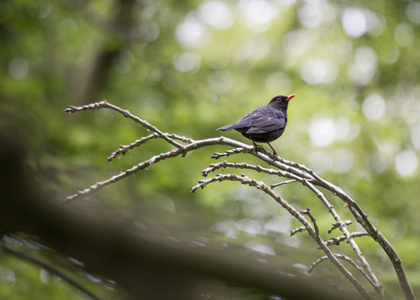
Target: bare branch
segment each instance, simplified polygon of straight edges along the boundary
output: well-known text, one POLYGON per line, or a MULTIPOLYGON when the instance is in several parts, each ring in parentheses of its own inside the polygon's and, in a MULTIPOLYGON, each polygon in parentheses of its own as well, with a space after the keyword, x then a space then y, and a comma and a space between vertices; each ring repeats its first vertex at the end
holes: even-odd
POLYGON ((122 145, 107 158, 108 162, 109 162, 117 156, 120 155, 125 155, 126 152, 136 147, 138 147, 143 144, 152 139, 158 138, 160 136, 156 133, 154 133, 150 135, 142 138, 128 145, 122 145))
POLYGON ((196 140, 174 134, 165 133, 150 124, 127 111, 103 101, 78 107, 72 106, 64 111, 71 113, 92 109, 109 108, 133 120, 154 133, 142 138, 127 146, 122 146, 109 156, 109 160, 155 138, 161 138, 177 148, 167 152, 156 155, 125 171, 104 181, 98 183, 74 195, 67 197, 65 201, 72 200, 83 195, 87 195, 105 186, 118 181, 153 164, 166 159, 185 155, 190 151, 212 145, 227 145, 235 148, 227 150, 223 153, 216 153, 211 157, 216 159, 242 153, 247 153, 253 155, 273 168, 267 168, 246 163, 230 163, 226 161, 212 164, 202 172, 204 178, 210 173, 221 168, 247 169, 289 179, 268 187, 263 183, 247 177, 233 174, 220 174, 212 178, 201 181, 191 189, 191 193, 199 188, 203 188, 210 183, 227 180, 240 182, 257 188, 269 195, 279 203, 305 226, 292 230, 291 235, 307 230, 309 235, 316 241, 327 256, 352 283, 365 298, 370 298, 355 278, 347 275, 348 273, 329 249, 327 244, 320 237, 315 218, 312 214, 308 214, 314 224, 315 231, 304 217, 272 190, 275 187, 297 181, 301 183, 312 191, 328 209, 335 221, 328 234, 338 227, 345 236, 334 239, 339 243, 345 239, 349 243, 356 254, 364 269, 364 273, 368 276, 380 299, 384 299, 384 291, 368 263, 355 242, 354 237, 369 235, 385 250, 395 269, 402 288, 407 299, 415 299, 413 291, 409 283, 401 261, 397 254, 389 242, 370 221, 357 203, 339 187, 323 179, 312 170, 302 164, 286 160, 262 148, 256 151, 254 147, 225 137, 196 140), (352 213, 358 223, 362 225, 367 233, 350 233, 347 228, 351 221, 343 221, 325 196, 317 187, 322 187, 341 199, 352 213), (187 144, 182 145, 179 141, 187 144))
POLYGON ((231 155, 243 153, 250 153, 255 152, 255 150, 253 146, 252 149, 250 145, 250 148, 246 147, 227 150, 223 153, 217 153, 217 152, 212 155, 211 158, 216 159, 218 159, 222 157, 227 157, 231 155))
POLYGON ((347 270, 338 260, 326 245, 319 235, 317 235, 315 231, 309 223, 300 212, 299 212, 279 195, 262 182, 251 179, 244 175, 228 174, 219 174, 216 176, 206 180, 200 180, 198 184, 191 189, 191 193, 195 191, 199 188, 203 188, 211 183, 229 180, 230 181, 237 181, 255 187, 269 195, 275 200, 293 216, 302 223, 309 234, 319 245, 329 258, 331 261, 338 269, 353 285, 365 299, 371 299, 370 295, 366 291, 357 279, 350 273, 347 270))
POLYGON ((297 233, 298 233, 302 232, 306 230, 306 227, 305 226, 301 226, 301 227, 296 228, 291 231, 290 236, 292 236, 296 234, 297 233))
MULTIPOLYGON (((370 277, 364 272, 363 268, 362 268, 355 263, 350 257, 340 254, 335 254, 336 257, 340 259, 348 262, 358 271, 369 281, 372 286, 374 286, 374 283, 372 282, 370 277)), ((323 256, 314 262, 310 267, 307 272, 310 273, 321 263, 324 261, 328 260, 328 258, 327 256, 323 256)))
POLYGON ((67 197, 61 203, 66 203, 70 201, 74 200, 82 196, 86 196, 91 193, 99 190, 106 186, 107 186, 133 174, 148 167, 149 166, 163 160, 174 157, 180 155, 180 150, 176 149, 168 152, 159 154, 154 156, 147 160, 133 167, 122 172, 117 175, 115 175, 108 179, 102 182, 98 182, 86 189, 79 191, 75 194, 67 197))
POLYGON ((158 134, 160 138, 164 139, 166 141, 174 146, 179 149, 183 156, 185 156, 184 148, 183 145, 177 142, 172 138, 162 132, 154 126, 138 117, 132 114, 128 110, 124 110, 116 106, 109 103, 105 100, 103 101, 77 107, 75 106, 71 106, 64 111, 66 112, 73 113, 91 109, 95 109, 106 108, 111 109, 118 112, 123 115, 123 116, 132 120, 149 130, 158 134))
MULTIPOLYGON (((109 162, 117 156, 120 155, 125 155, 126 152, 147 142, 150 140, 155 139, 160 137, 158 133, 154 133, 150 135, 142 138, 128 145, 122 145, 108 157, 108 162, 109 162)), ((175 134, 163 133, 167 136, 174 139, 179 140, 183 142, 193 143, 195 142, 193 139, 182 136, 180 136, 175 134)))
POLYGON ((300 180, 298 181, 305 180, 293 174, 286 171, 270 169, 262 167, 259 165, 254 165, 246 163, 230 163, 226 161, 225 161, 217 163, 211 164, 210 164, 208 168, 204 169, 202 172, 203 176, 205 177, 210 173, 221 168, 248 169, 267 174, 274 175, 281 177, 293 178, 294 180, 290 182, 300 180))
MULTIPOLYGON (((350 244, 358 258, 362 264, 365 270, 369 275, 375 284, 374 286, 377 291, 379 295, 383 295, 383 290, 381 285, 362 252, 358 246, 355 242, 347 228, 345 223, 343 222, 338 214, 333 207, 326 198, 323 193, 322 193, 313 185, 307 181, 301 182, 315 193, 328 209, 333 216, 336 222, 340 225, 340 229, 344 234, 348 243, 350 244)), ((302 165, 297 164, 301 169, 302 165)))
POLYGON ((301 214, 307 215, 309 216, 314 226, 315 232, 318 239, 319 237, 319 230, 316 219, 315 218, 309 208, 306 209, 300 212, 303 213, 301 214))
MULTIPOLYGON (((342 224, 335 222, 337 223, 332 224, 332 227, 328 230, 328 234, 329 234, 334 230, 341 227, 339 226, 342 224)), ((350 220, 345 220, 347 221, 343 221, 344 225, 348 226, 348 225, 352 224, 352 221, 350 220)))
POLYGON ((225 181, 238 181, 242 183, 240 184, 245 184, 256 187, 261 190, 263 189, 265 185, 261 182, 251 179, 248 177, 244 175, 228 174, 218 174, 214 177, 206 180, 200 180, 198 184, 191 188, 190 192, 192 193, 196 191, 199 188, 203 189, 205 187, 209 184, 211 183, 225 181))
MULTIPOLYGON (((245 145, 241 143, 234 140, 223 137, 213 138, 195 141, 191 139, 184 139, 193 142, 184 146, 183 145, 183 150, 176 149, 163 153, 154 156, 149 159, 142 162, 137 165, 107 179, 103 181, 98 182, 83 190, 77 192, 76 194, 67 197, 61 202, 64 203, 74 200, 82 196, 86 196, 101 189, 106 186, 110 184, 115 183, 122 179, 146 168, 153 164, 157 163, 163 160, 180 156, 194 150, 211 145, 217 145, 217 144, 234 146, 245 145)), ((251 153, 263 160, 269 160, 267 156, 263 154, 259 153, 251 153)), ((180 139, 180 136, 172 135, 175 139, 180 139)))
POLYGON ((326 245, 329 247, 331 247, 333 245, 339 246, 340 250, 341 251, 342 251, 341 246, 341 240, 340 242, 337 238, 333 237, 331 238, 330 239, 326 241, 326 245))
POLYGON ((270 185, 270 188, 273 189, 279 186, 284 185, 295 182, 299 181, 296 179, 292 179, 290 180, 283 181, 275 184, 270 185))
MULTIPOLYGON (((370 235, 366 232, 352 232, 351 235, 352 238, 359 237, 368 236, 370 235)), ((346 237, 344 236, 340 236, 335 238, 336 239, 338 243, 340 243, 345 240, 346 240, 346 237)))

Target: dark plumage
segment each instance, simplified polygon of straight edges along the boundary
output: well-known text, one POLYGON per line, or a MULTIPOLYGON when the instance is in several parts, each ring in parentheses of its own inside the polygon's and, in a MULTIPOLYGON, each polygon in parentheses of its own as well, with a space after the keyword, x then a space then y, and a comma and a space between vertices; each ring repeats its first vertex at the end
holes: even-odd
POLYGON ((293 94, 289 96, 276 96, 265 106, 255 110, 241 118, 238 122, 218 128, 217 130, 227 131, 228 130, 234 129, 241 133, 244 136, 252 141, 257 152, 258 148, 255 142, 266 143, 270 146, 273 151, 274 155, 278 155, 270 143, 270 142, 275 140, 283 134, 287 124, 287 111, 289 100, 290 100, 297 95, 293 94))

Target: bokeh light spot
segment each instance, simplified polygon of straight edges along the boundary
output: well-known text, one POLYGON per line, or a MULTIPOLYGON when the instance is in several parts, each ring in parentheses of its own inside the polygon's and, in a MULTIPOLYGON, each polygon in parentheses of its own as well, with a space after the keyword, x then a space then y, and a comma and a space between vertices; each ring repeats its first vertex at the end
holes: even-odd
POLYGON ((314 85, 333 82, 336 78, 338 73, 338 68, 335 62, 331 60, 327 59, 319 60, 307 59, 303 64, 300 70, 300 73, 303 80, 308 83, 314 85))
POLYGON ((277 6, 275 6, 274 2, 263 0, 240 0, 238 5, 240 10, 244 16, 246 23, 250 29, 256 32, 263 32, 267 30, 270 26, 272 21, 277 13, 277 6))
POLYGON ((183 72, 190 72, 194 73, 199 70, 201 62, 200 56, 194 53, 188 52, 184 52, 186 53, 183 53, 174 60, 174 66, 178 71, 183 72))
POLYGON ((199 10, 199 16, 202 21, 206 24, 221 30, 226 30, 230 28, 233 24, 235 19, 234 18, 231 10, 227 4, 219 1, 211 1, 203 3, 199 10))
POLYGON ((401 106, 401 115, 405 122, 409 124, 413 124, 418 122, 420 119, 420 103, 417 98, 418 97, 407 98, 401 106))
POLYGON ((315 117, 311 119, 309 126, 308 131, 312 144, 317 147, 326 147, 330 145, 335 141, 336 137, 336 125, 334 119, 327 117, 321 116, 323 117, 315 117))
POLYGON ((205 45, 209 38, 209 34, 206 26, 201 22, 194 16, 191 14, 185 18, 177 27, 175 33, 178 43, 186 48, 201 47, 205 45))
POLYGON ((355 55, 355 59, 354 63, 350 66, 349 71, 350 77, 356 82, 362 85, 368 84, 373 78, 375 74, 377 65, 377 57, 376 53, 373 49, 369 47, 365 46, 358 48, 355 55))
POLYGON ((224 234, 225 236, 231 238, 236 239, 238 238, 239 228, 236 222, 232 221, 223 221, 215 224, 211 227, 211 230, 224 234))
POLYGON ((412 1, 414 2, 409 2, 406 9, 406 13, 407 17, 411 22, 416 24, 420 24, 420 3, 418 2, 412 1))
POLYGON ((258 252, 266 255, 270 255, 274 256, 275 255, 275 251, 270 246, 264 245, 260 243, 256 242, 249 242, 244 245, 244 247, 256 252, 258 252))
POLYGON ((395 158, 395 168, 399 175, 404 176, 408 176, 412 174, 416 171, 418 164, 418 159, 414 151, 410 150, 404 150, 397 154, 395 158))
POLYGON ((292 225, 291 218, 291 217, 286 216, 282 216, 282 217, 274 215, 268 221, 264 222, 264 231, 266 232, 270 232, 287 233, 285 234, 290 233, 291 225, 292 225))
POLYGON ((250 235, 257 235, 261 233, 262 229, 262 228, 261 224, 257 221, 253 219, 246 218, 241 220, 238 223, 240 230, 250 235))
POLYGON ((251 59, 256 60, 260 59, 266 56, 270 49, 270 43, 267 38, 261 35, 257 35, 252 37, 247 38, 235 51, 234 56, 236 59, 243 60, 251 59))
POLYGON ((335 10, 331 9, 326 1, 320 0, 322 1, 304 1, 300 7, 298 11, 298 15, 300 23, 306 28, 315 29, 326 23, 330 23, 331 21, 335 19, 335 10))
POLYGON ((409 47, 414 43, 415 35, 413 28, 408 24, 404 23, 400 23, 396 28, 394 33, 394 37, 396 41, 400 46, 405 47, 409 47))
POLYGON ((309 153, 306 157, 306 159, 310 168, 314 170, 315 172, 320 173, 327 171, 332 167, 332 157, 330 153, 323 151, 320 150, 310 151, 309 153))
POLYGON ((420 123, 412 127, 411 132, 410 130, 411 141, 413 145, 416 149, 420 149, 420 123))
POLYGON ((309 39, 308 34, 301 30, 296 30, 287 34, 283 39, 283 47, 287 54, 294 55, 300 55, 304 53, 305 53, 309 46, 309 39))
POLYGON ((355 8, 346 8, 343 13, 342 18, 342 23, 343 29, 348 36, 353 38, 357 38, 363 35, 367 32, 368 28, 367 24, 367 20, 364 14, 361 9, 355 8))
POLYGON ((373 94, 369 96, 363 101, 362 108, 362 110, 365 116, 369 119, 375 121, 377 121, 383 117, 386 111, 386 104, 385 100, 379 95, 377 94, 373 94))

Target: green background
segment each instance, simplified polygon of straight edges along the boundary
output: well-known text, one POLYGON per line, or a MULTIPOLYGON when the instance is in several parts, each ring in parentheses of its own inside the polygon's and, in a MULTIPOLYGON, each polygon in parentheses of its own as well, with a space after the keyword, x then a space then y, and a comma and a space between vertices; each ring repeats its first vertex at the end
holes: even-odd
MULTIPOLYGON (((214 129, 233 122, 248 112, 267 103, 275 95, 298 94, 290 103, 288 128, 280 139, 272 143, 281 157, 304 164, 351 195, 399 253, 414 289, 418 291, 420 284, 418 253, 419 246, 418 155, 420 147, 420 108, 419 63, 420 1, 360 1, 342 2, 315 0, 307 1, 280 0, 203 1, 35 1, 19 0, 0 3, 0 61, 2 69, 0 76, 1 124, 11 123, 20 128, 28 154, 28 167, 37 174, 36 181, 58 201, 78 190, 105 179, 171 148, 162 141, 154 140, 109 163, 105 159, 122 144, 128 144, 150 133, 112 111, 102 110, 69 115, 62 112, 70 105, 82 105, 105 99, 141 117, 165 132, 175 133, 196 139, 203 139, 222 135, 214 129)), ((172 237, 185 243, 200 242, 209 247, 226 244, 257 250, 270 258, 274 252, 280 263, 304 269, 318 256, 315 243, 304 234, 289 238, 289 231, 299 225, 269 198, 256 190, 233 183, 220 183, 190 195, 189 190, 201 177, 201 170, 213 162, 210 155, 227 148, 215 146, 198 150, 182 158, 162 162, 94 194, 91 200, 114 209, 141 229, 157 235, 172 237)), ((35 290, 52 300, 75 292, 73 299, 85 297, 56 278, 50 278, 39 269, 6 255, 0 255, 0 296, 11 299, 26 299, 35 290)), ((333 220, 317 198, 298 184, 291 184, 277 189, 285 199, 298 208, 310 207, 317 218, 324 238, 333 220)), ((391 265, 378 245, 366 237, 356 240, 388 293, 398 293, 398 283, 391 265)), ((28 245, 27 237, 21 236, 6 240, 18 248, 51 260, 54 254, 28 245)), ((111 298, 122 297, 120 292, 107 288, 105 279, 96 282, 84 274, 75 274, 88 285, 111 298)), ((244 171, 249 176, 272 185, 279 179, 244 171)), ((329 197, 344 220, 351 215, 337 199, 329 197)), ((257 163, 250 155, 239 155, 229 160, 257 163)), ((248 143, 238 132, 224 132, 226 136, 248 143)), ((342 254, 351 255, 349 246, 344 244, 342 254)), ((319 274, 332 272, 325 267, 319 274)))

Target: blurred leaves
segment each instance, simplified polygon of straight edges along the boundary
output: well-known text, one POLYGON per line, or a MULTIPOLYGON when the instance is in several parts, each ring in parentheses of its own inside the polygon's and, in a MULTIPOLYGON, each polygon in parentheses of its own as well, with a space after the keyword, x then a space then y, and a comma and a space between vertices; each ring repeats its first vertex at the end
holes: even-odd
MULTIPOLYGON (((417 40, 420 32, 420 4, 416 1, 405 2, 391 1, 355 2, 268 0, 162 2, 153 0, 137 1, 37 1, 5 1, 0 4, 1 65, 4 71, 0 75, 1 123, 14 122, 20 125, 30 156, 29 166, 39 172, 44 188, 63 196, 111 176, 161 151, 169 151, 166 145, 157 141, 146 145, 109 164, 105 160, 112 151, 147 134, 144 129, 111 112, 98 111, 68 116, 62 112, 67 105, 85 104, 105 99, 137 114, 162 130, 197 138, 216 137, 215 128, 233 122, 246 113, 265 104, 276 94, 298 94, 289 107, 289 124, 284 136, 273 144, 282 157, 304 163, 350 193, 395 245, 411 270, 420 269, 414 249, 420 245, 417 221, 420 205, 417 200, 418 160, 420 145, 420 95, 417 40)), ((97 194, 124 211, 148 206, 152 216, 162 209, 161 202, 174 201, 173 218, 190 211, 194 214, 195 206, 207 208, 200 212, 200 218, 208 218, 208 226, 229 237, 233 229, 248 234, 242 225, 269 222, 282 216, 281 210, 273 208, 263 196, 231 183, 225 183, 194 196, 187 193, 199 178, 202 170, 211 162, 211 151, 203 149, 184 158, 165 162, 97 194), (235 225, 210 227, 222 221, 235 225), (257 213, 259 209, 272 211, 268 215, 257 213)), ((281 193, 288 200, 300 206, 314 205, 316 199, 302 192, 298 186, 288 185, 281 193)), ((262 237, 268 243, 277 239, 254 226, 251 240, 262 237)), ((323 206, 315 204, 321 230, 325 231, 331 221, 323 220, 323 206)), ((420 280, 413 270, 411 278, 417 285, 420 280)), ((242 140, 238 133, 230 132, 225 134, 242 140)), ((264 180, 263 175, 250 173, 258 180, 264 180)), ((149 226, 157 225, 154 218, 149 218, 149 226)), ((384 277, 392 272, 384 267, 384 277)), ((252 160, 243 155, 236 159, 252 160)), ((240 239, 239 244, 246 244, 247 239, 240 239)), ((280 238, 281 243, 294 243, 280 238)))

